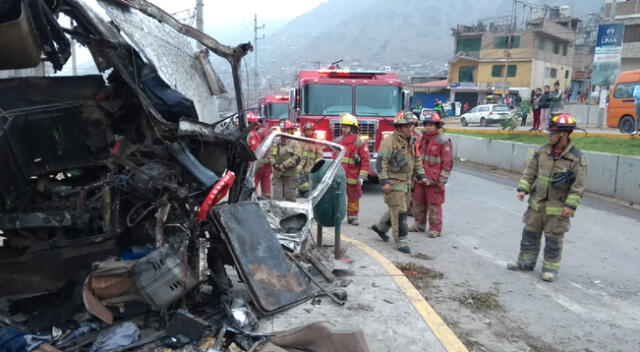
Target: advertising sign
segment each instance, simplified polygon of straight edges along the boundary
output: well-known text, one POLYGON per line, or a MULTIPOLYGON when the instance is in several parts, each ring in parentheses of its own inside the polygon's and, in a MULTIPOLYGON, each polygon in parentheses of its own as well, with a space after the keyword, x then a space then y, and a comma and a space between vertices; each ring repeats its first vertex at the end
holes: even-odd
POLYGON ((624 24, 601 24, 598 28, 598 32, 596 45, 594 59, 591 83, 593 85, 607 86, 613 84, 620 71, 622 45, 624 30, 624 24))

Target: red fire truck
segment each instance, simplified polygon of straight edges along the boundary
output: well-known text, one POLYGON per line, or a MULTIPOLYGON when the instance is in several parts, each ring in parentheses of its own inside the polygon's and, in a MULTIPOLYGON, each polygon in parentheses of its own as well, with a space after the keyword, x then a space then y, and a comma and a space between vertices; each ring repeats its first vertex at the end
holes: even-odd
POLYGON ((289 118, 289 97, 284 95, 273 95, 259 98, 259 108, 260 116, 265 118, 270 128, 273 127, 278 127, 282 121, 289 118))
POLYGON ((302 126, 307 122, 313 122, 316 126, 316 139, 333 140, 341 134, 340 124, 340 114, 347 112, 353 114, 358 120, 360 137, 367 142, 371 156, 369 171, 370 177, 377 177, 376 166, 377 153, 382 139, 393 133, 392 121, 396 113, 404 108, 405 102, 405 94, 402 89, 402 83, 395 73, 372 71, 353 71, 338 69, 323 69, 314 71, 308 70, 300 71, 296 80, 296 87, 290 91, 290 105, 294 114, 293 118, 302 126))

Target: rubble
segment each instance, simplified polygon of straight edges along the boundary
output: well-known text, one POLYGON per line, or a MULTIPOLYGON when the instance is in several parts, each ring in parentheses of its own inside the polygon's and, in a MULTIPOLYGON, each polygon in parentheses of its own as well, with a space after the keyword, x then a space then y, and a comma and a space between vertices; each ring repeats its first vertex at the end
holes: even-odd
POLYGON ((297 203, 256 199, 252 161, 260 159, 283 134, 272 133, 254 155, 245 140, 252 127, 245 122, 239 72, 242 57, 252 49, 250 42, 232 48, 178 21, 148 1, 107 0, 50 2, 42 0, 13 0, 11 6, 0 8, 0 22, 14 23, 14 32, 3 32, 3 38, 12 38, 0 45, 0 69, 36 66, 40 61, 28 59, 41 53, 59 71, 69 58, 69 38, 89 48, 100 74, 69 77, 32 77, 0 80, 0 237, 0 350, 17 341, 16 351, 34 350, 124 351, 146 346, 193 349, 207 341, 206 351, 223 351, 232 346, 245 351, 267 343, 270 336, 251 333, 257 318, 283 310, 322 294, 343 305, 347 292, 335 289, 331 267, 320 255, 311 253, 312 206, 320 200, 340 166, 344 151, 339 145, 321 141, 337 155, 308 198, 297 203), (214 97, 226 91, 207 59, 209 52, 224 58, 231 64, 238 113, 220 117, 214 97), (61 13, 72 19, 76 26, 67 28, 57 22, 61 13), (21 62, 4 50, 8 44, 23 57, 21 62), (234 285, 230 275, 234 268, 241 283, 234 285), (195 50, 195 41, 207 49, 195 50), (98 5, 108 17, 95 11, 98 5))

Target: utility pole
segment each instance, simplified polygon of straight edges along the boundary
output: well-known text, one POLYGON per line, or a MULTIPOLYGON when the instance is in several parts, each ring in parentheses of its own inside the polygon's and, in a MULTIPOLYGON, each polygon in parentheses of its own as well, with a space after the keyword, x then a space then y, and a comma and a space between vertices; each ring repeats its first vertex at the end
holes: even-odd
POLYGON ((203 5, 204 7, 203 1, 205 0, 196 0, 196 9, 195 7, 196 13, 196 28, 201 32, 203 32, 203 5))
POLYGON ((507 94, 508 95, 509 91, 507 87, 507 82, 509 62, 511 55, 510 48, 511 50, 513 39, 513 34, 514 28, 516 21, 516 1, 518 0, 513 0, 512 5, 512 10, 508 32, 507 41, 505 51, 505 61, 504 84, 502 92, 503 100, 505 103, 507 94))
MULTIPOLYGON (((264 25, 258 26, 257 17, 257 13, 254 16, 254 61, 255 59, 254 68, 254 99, 257 101, 259 97, 259 84, 260 84, 259 80, 258 59, 258 39, 264 39, 264 36, 258 38, 258 30, 266 28, 264 25)), ((247 102, 247 106, 249 105, 247 102)))

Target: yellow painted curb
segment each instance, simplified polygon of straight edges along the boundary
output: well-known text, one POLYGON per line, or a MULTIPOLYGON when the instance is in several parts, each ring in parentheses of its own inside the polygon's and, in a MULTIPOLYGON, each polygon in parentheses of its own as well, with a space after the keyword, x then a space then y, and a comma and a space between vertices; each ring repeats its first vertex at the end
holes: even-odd
POLYGON ((428 303, 420 293, 394 264, 374 249, 357 240, 348 237, 343 234, 341 237, 344 241, 353 245, 367 254, 379 263, 391 276, 395 282, 433 332, 437 338, 448 352, 469 352, 464 345, 442 319, 428 303))
MULTIPOLYGON (((517 130, 511 131, 507 130, 487 129, 463 128, 456 128, 444 132, 451 132, 455 134, 456 132, 467 133, 497 134, 510 134, 533 135, 537 135, 546 136, 547 134, 543 132, 537 131, 527 131, 517 130)), ((571 136, 572 138, 591 137, 600 137, 612 139, 640 139, 640 137, 626 134, 618 134, 606 133, 594 132, 574 131, 571 136)))

